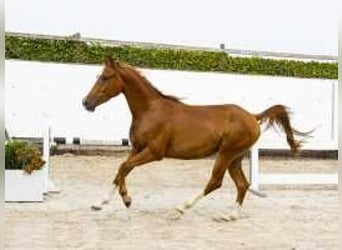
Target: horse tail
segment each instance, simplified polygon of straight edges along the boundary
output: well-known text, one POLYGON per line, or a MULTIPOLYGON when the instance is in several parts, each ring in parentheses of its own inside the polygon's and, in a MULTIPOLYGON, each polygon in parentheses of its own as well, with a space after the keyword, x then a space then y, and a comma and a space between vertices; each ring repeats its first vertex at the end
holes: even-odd
POLYGON ((292 127, 290 121, 290 113, 289 109, 285 106, 281 105, 275 105, 265 110, 259 114, 255 115, 256 119, 261 123, 267 122, 266 130, 270 127, 274 127, 278 126, 286 133, 287 141, 293 153, 297 153, 302 145, 304 139, 297 141, 294 136, 300 136, 304 138, 309 137, 313 130, 308 132, 301 132, 293 128, 292 127))

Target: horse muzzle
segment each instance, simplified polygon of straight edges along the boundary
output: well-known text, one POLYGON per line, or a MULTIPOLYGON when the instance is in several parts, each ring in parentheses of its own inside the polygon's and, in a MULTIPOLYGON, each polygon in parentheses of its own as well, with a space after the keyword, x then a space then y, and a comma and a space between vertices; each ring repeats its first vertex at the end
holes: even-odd
POLYGON ((94 112, 95 110, 95 108, 96 106, 94 102, 87 100, 87 98, 84 98, 82 101, 82 103, 84 107, 87 111, 94 112))

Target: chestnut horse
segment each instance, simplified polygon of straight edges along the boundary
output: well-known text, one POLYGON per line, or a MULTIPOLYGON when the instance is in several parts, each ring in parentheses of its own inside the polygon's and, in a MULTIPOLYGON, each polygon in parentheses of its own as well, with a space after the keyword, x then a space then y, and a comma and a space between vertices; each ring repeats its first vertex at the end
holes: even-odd
POLYGON ((235 183, 237 190, 236 207, 233 214, 226 219, 235 219, 239 217, 240 211, 246 193, 250 185, 245 176, 242 169, 242 160, 245 154, 257 140, 260 134, 260 123, 266 123, 270 126, 278 125, 286 134, 288 144, 293 152, 297 152, 302 142, 295 140, 294 135, 306 137, 307 133, 302 133, 292 128, 290 122, 287 109, 281 105, 275 105, 260 113, 255 115, 234 104, 203 106, 196 106, 183 103, 176 97, 163 94, 156 88, 132 66, 120 63, 109 57, 105 59, 103 71, 88 94, 83 100, 84 107, 89 111, 94 111, 96 107, 121 93, 125 95, 132 117, 132 122, 129 135, 132 146, 131 154, 120 166, 108 196, 91 208, 97 210, 110 201, 117 187, 125 205, 129 207, 132 201, 125 184, 125 178, 134 168, 153 161, 161 160, 165 157, 183 159, 198 159, 217 154, 210 178, 203 191, 176 209, 180 215, 187 209, 191 208, 198 200, 221 187, 226 170, 235 183))

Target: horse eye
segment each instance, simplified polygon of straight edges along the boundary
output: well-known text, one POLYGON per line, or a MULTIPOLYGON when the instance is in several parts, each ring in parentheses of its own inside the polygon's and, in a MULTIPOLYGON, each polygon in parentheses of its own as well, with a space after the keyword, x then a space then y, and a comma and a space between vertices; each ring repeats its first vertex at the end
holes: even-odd
POLYGON ((108 75, 106 76, 102 75, 98 78, 101 79, 99 80, 106 81, 110 79, 115 77, 115 74, 111 74, 113 75, 108 75))
POLYGON ((104 81, 108 80, 108 77, 101 75, 99 77, 100 80, 104 81))

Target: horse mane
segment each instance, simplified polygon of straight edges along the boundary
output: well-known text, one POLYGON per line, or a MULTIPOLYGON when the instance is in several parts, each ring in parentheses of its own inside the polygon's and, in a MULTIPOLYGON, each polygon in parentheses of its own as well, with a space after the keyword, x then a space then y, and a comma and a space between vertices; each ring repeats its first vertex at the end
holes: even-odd
POLYGON ((153 90, 160 96, 166 99, 177 102, 180 102, 180 98, 177 97, 172 95, 167 95, 163 93, 158 89, 154 86, 152 84, 148 79, 144 76, 134 67, 128 64, 123 64, 125 65, 120 64, 121 67, 124 68, 129 69, 136 74, 139 78, 140 79, 153 90))

